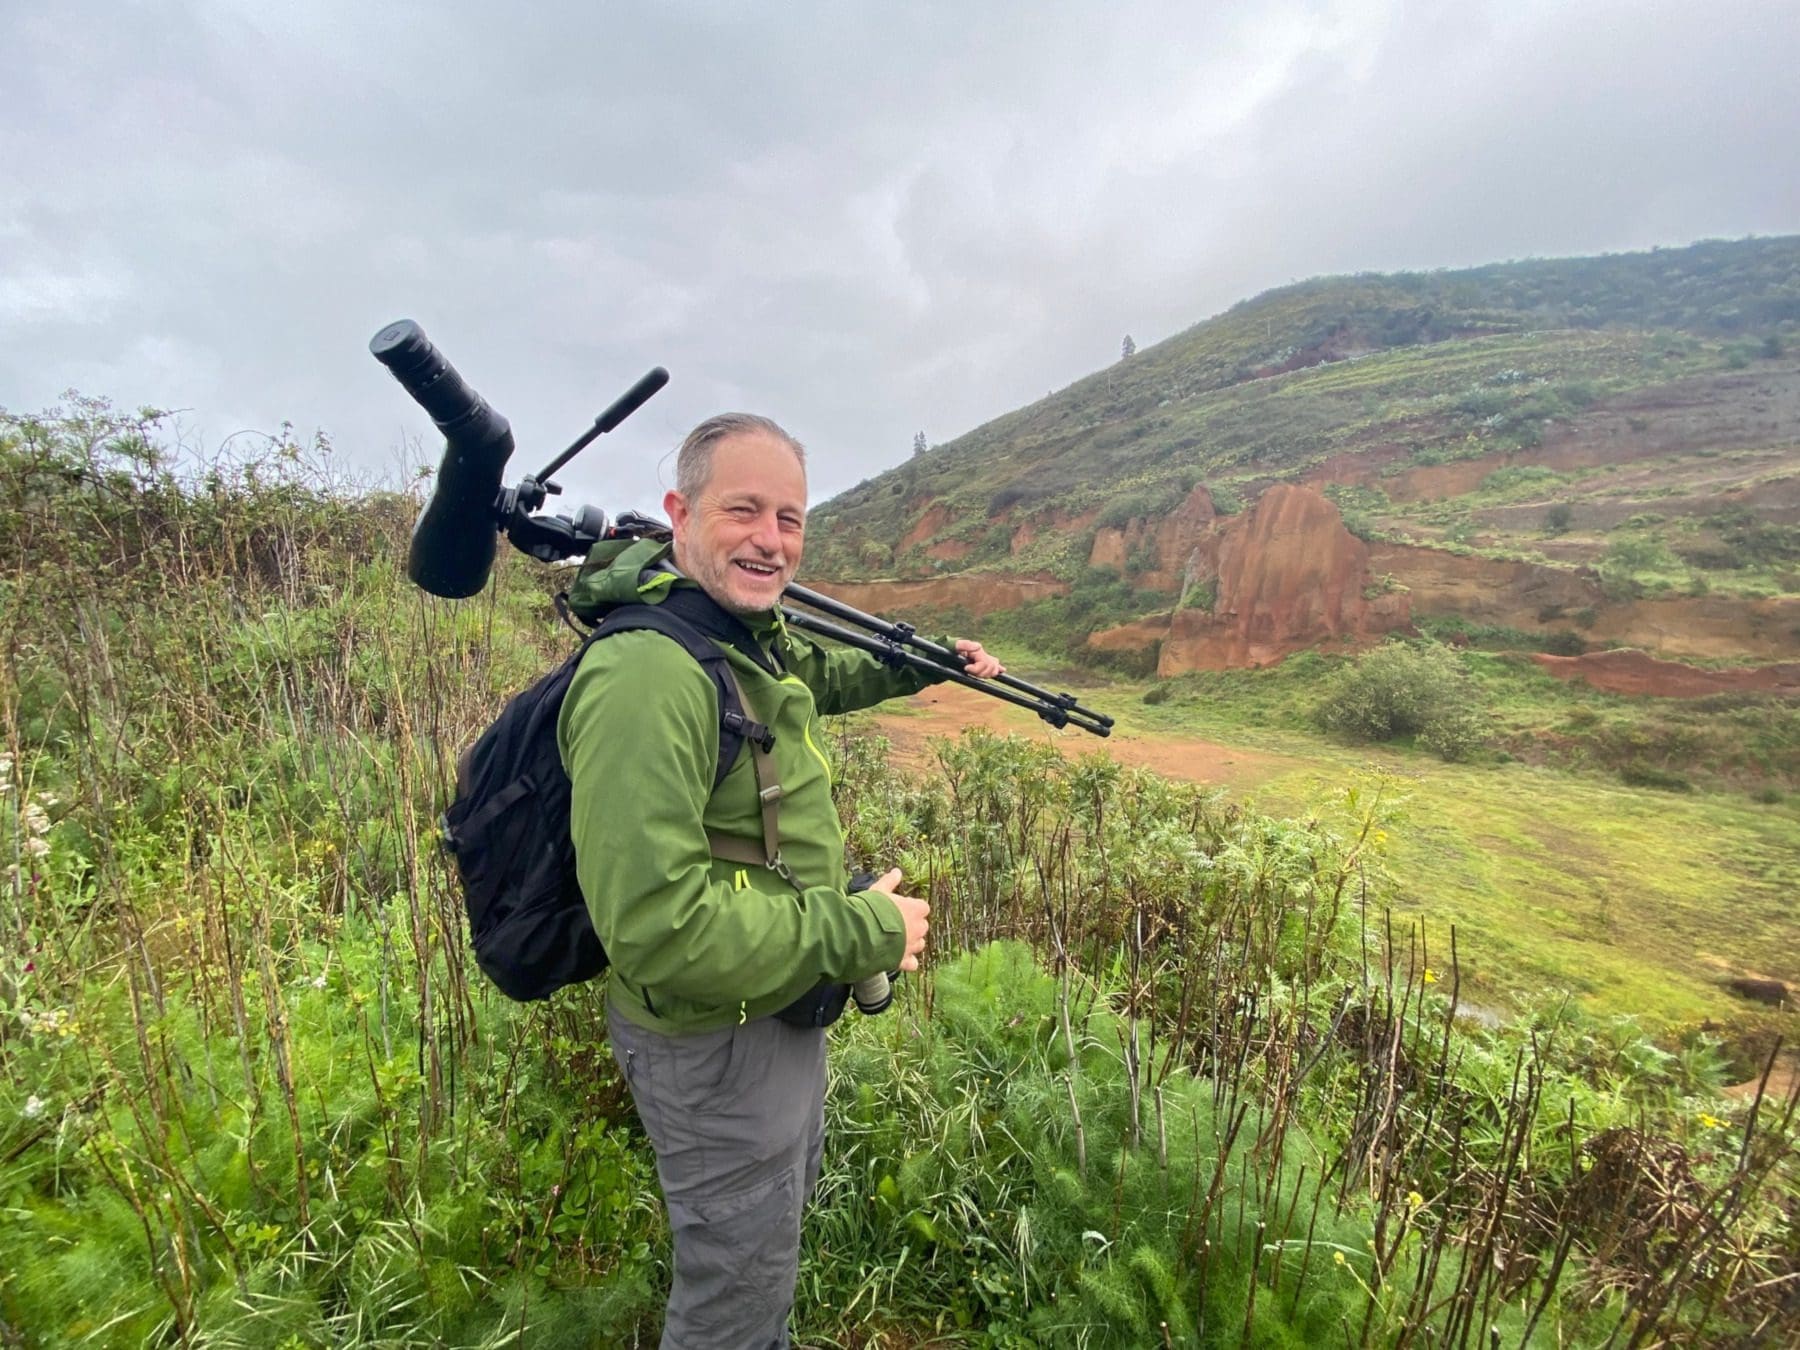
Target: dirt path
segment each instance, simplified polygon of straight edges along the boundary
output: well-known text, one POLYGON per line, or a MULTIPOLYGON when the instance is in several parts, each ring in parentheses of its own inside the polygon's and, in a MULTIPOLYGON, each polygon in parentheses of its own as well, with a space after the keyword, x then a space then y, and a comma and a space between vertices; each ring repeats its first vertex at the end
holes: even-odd
MULTIPOLYGON (((893 744, 895 761, 913 769, 929 764, 929 740, 939 737, 954 737, 963 729, 974 726, 1047 740, 1067 757, 1101 750, 1122 764, 1147 767, 1170 778, 1237 788, 1253 787, 1281 773, 1304 766, 1306 761, 1190 737, 1153 735, 1117 729, 1104 740, 1076 730, 1056 731, 1028 712, 959 686, 942 684, 906 701, 901 712, 877 712, 876 723, 893 744)), ((1099 711, 1117 713, 1102 706, 1099 711)))

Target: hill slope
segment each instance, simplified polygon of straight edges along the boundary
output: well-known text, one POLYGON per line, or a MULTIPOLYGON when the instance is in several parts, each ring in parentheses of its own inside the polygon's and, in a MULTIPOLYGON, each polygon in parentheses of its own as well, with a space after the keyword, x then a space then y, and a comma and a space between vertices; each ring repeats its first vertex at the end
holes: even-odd
POLYGON ((1000 572, 1092 588, 1097 567, 1118 581, 1093 623, 1143 618, 1109 640, 1160 646, 1165 670, 1259 662, 1329 639, 1355 641, 1420 622, 1498 626, 1558 640, 1566 653, 1594 642, 1631 643, 1683 658, 1775 660, 1800 648, 1800 237, 1723 243, 1612 257, 1504 264, 1455 272, 1323 279, 1272 291, 909 461, 821 506, 814 516, 813 575, 844 580, 1000 572), (1283 555, 1349 559, 1341 576, 1295 574, 1267 549, 1279 537, 1283 555), (1275 484, 1292 484, 1308 501, 1288 504, 1255 521, 1261 498, 1275 484), (1342 598, 1321 608, 1320 588, 1342 598))

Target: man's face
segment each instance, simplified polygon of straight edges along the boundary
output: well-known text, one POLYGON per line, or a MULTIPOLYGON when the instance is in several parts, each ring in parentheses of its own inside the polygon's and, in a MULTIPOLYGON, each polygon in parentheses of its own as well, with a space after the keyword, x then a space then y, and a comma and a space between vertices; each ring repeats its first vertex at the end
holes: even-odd
POLYGON ((692 502, 673 490, 665 496, 664 507, 674 530, 676 564, 725 608, 741 617, 769 611, 778 604, 783 590, 795 575, 802 553, 806 506, 806 481, 803 468, 789 445, 763 431, 732 434, 714 446, 710 477, 692 502))

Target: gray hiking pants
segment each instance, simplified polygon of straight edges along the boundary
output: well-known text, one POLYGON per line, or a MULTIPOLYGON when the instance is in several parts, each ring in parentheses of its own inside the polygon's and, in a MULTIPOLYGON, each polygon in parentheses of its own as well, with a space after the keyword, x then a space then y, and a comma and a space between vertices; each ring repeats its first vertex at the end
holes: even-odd
POLYGON ((770 1017, 715 1031, 673 1036, 646 1030, 613 1012, 608 1015, 611 1043, 653 1147, 673 1238, 675 1269, 661 1344, 662 1350, 785 1350, 796 1281, 801 1215, 820 1171, 826 1034, 818 1028, 797 1028, 770 1017))

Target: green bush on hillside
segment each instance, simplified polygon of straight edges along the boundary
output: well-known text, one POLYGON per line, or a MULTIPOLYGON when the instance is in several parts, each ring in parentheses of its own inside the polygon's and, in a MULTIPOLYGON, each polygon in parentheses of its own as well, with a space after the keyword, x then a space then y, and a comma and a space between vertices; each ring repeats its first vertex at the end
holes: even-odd
POLYGON ((1441 646, 1411 643, 1393 643, 1367 653, 1335 676, 1314 716, 1326 731, 1357 741, 1388 741, 1411 736, 1449 762, 1464 758, 1486 740, 1485 716, 1480 698, 1456 656, 1441 646))

